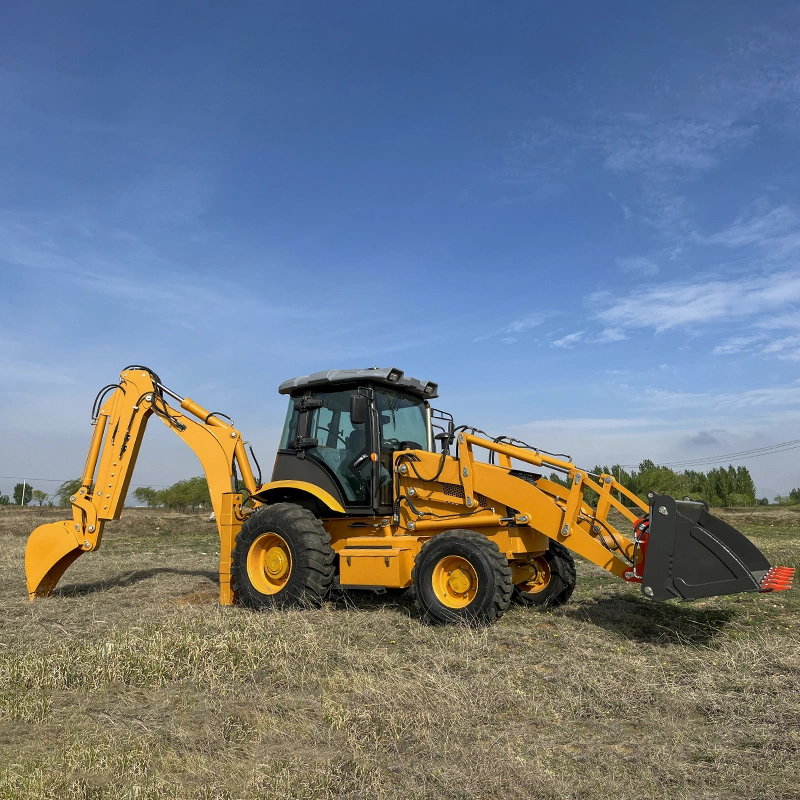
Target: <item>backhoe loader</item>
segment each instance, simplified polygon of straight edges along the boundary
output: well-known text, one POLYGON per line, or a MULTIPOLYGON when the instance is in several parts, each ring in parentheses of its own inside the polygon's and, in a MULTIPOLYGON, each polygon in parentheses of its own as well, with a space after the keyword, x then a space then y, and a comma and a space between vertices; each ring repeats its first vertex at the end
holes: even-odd
POLYGON ((489 623, 499 618, 514 600, 528 606, 553 606, 568 602, 576 583, 573 554, 580 555, 624 581, 640 585, 642 594, 652 601, 687 600, 741 592, 766 592, 790 588, 794 569, 771 566, 761 552, 739 532, 711 514, 704 503, 652 493, 643 502, 609 474, 594 474, 575 465, 568 457, 548 453, 507 437, 490 438, 473 427, 455 426, 452 416, 430 406, 439 393, 436 383, 412 379, 396 368, 321 372, 284 382, 278 390, 290 399, 271 482, 255 475, 241 434, 226 415, 211 412, 168 388, 151 369, 134 365, 123 370, 119 381, 99 391, 92 413, 94 430, 79 490, 71 497, 72 519, 40 526, 29 537, 24 558, 30 599, 50 595, 67 568, 81 555, 99 548, 105 523, 120 516, 148 419, 155 414, 197 454, 207 478, 220 538, 220 603, 260 609, 321 603, 333 586, 377 590, 412 587, 423 618, 435 623, 458 622, 489 623), (545 477, 544 472, 562 475, 561 483, 545 477))

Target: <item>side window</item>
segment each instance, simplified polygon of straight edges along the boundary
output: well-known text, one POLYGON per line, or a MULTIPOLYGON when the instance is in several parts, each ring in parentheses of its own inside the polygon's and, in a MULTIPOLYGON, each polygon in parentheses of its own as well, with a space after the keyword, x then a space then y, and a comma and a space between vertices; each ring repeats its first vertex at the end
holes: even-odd
POLYGON ((315 410, 312 415, 308 432, 309 436, 317 439, 320 447, 336 447, 335 440, 334 413, 330 408, 324 407, 315 410))
POLYGON ((298 427, 299 413, 295 407, 294 401, 290 399, 283 431, 280 442, 279 449, 287 449, 290 443, 295 441, 298 435, 298 427))
POLYGON ((350 398, 354 390, 349 389, 335 392, 326 392, 313 395, 324 402, 322 406, 310 413, 308 435, 318 441, 317 447, 308 450, 305 456, 322 464, 333 474, 341 489, 347 503, 354 505, 371 505, 372 461, 368 458, 357 463, 367 449, 368 434, 366 425, 353 426, 350 419, 350 398))

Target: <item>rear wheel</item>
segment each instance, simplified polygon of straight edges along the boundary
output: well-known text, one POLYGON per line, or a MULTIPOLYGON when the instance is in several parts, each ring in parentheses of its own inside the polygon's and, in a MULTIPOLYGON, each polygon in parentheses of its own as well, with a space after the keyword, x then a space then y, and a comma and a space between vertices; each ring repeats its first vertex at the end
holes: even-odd
POLYGON ((529 579, 514 586, 514 600, 522 605, 533 606, 557 606, 566 603, 573 593, 576 583, 576 572, 573 558, 569 550, 562 544, 551 540, 548 551, 532 560, 533 571, 529 579))
POLYGON ((416 602, 426 620, 435 623, 455 623, 488 624, 498 619, 509 606, 513 587, 511 570, 505 557, 494 542, 476 531, 461 530, 446 532, 435 536, 423 545, 416 559, 412 574, 416 602))
POLYGON ((309 511, 293 503, 281 503, 262 508, 248 518, 236 538, 231 567, 234 588, 242 605, 257 609, 273 607, 316 605, 322 601, 330 589, 334 572, 334 552, 330 545, 330 537, 320 521, 309 511))

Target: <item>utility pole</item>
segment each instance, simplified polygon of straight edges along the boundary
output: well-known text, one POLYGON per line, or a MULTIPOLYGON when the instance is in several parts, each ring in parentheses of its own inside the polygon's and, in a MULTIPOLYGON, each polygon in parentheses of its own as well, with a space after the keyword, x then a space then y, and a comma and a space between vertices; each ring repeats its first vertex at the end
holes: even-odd
POLYGON ((20 504, 22 506, 24 506, 24 502, 26 485, 26 480, 27 479, 23 478, 23 486, 20 504))

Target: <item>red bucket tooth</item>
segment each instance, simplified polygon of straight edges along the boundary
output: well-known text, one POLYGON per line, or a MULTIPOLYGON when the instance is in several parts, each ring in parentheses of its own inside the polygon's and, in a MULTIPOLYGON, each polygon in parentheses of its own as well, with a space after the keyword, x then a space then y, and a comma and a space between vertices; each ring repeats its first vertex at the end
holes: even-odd
POLYGON ((771 567, 762 580, 760 588, 761 592, 790 590, 795 572, 795 568, 783 567, 771 567))

